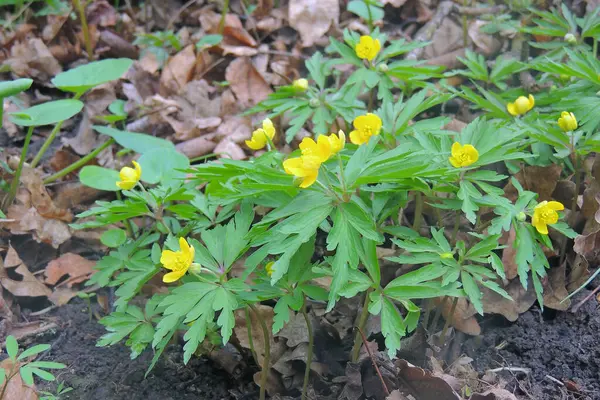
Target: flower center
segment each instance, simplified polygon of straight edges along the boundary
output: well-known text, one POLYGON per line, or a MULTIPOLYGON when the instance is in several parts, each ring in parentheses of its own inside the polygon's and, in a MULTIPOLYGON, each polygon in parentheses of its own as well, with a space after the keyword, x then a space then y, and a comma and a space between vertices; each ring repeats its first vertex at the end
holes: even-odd
POLYGON ((553 210, 543 210, 541 214, 541 219, 546 222, 554 220, 556 212, 553 210))

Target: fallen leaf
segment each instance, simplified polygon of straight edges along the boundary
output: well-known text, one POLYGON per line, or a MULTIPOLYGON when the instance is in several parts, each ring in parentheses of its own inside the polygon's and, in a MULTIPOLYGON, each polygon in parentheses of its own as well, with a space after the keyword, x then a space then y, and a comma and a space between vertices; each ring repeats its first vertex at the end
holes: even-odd
POLYGON ((340 11, 340 3, 336 0, 290 0, 288 8, 288 19, 290 26, 299 32, 302 42, 302 47, 309 47, 313 45, 327 33, 332 25, 338 26, 340 11))
MULTIPOLYGON (((3 398, 9 400, 38 400, 38 396, 36 390, 35 385, 31 386, 26 385, 23 381, 20 374, 16 373, 6 384, 6 388, 3 387, 3 398)), ((15 367, 12 361, 8 358, 0 362, 0 368, 4 368, 7 377, 15 367)))
MULTIPOLYGON (((554 164, 549 166, 528 166, 514 175, 525 190, 529 190, 539 194, 538 201, 548 201, 552 199, 552 194, 556 187, 562 171, 562 165, 554 164)), ((518 195, 516 188, 509 182, 504 190, 506 195, 509 199, 516 199, 518 195)), ((570 203, 565 206, 570 207, 570 203)))
POLYGON ((214 153, 219 155, 223 158, 226 158, 236 160, 241 160, 246 158, 246 154, 238 144, 229 139, 224 139, 214 148, 214 153))
POLYGON ((302 314, 299 313, 291 318, 290 322, 285 325, 275 336, 283 338, 287 340, 287 347, 295 347, 302 343, 308 343, 309 338, 308 333, 306 322, 302 314))
MULTIPOLYGON (((115 58, 122 58, 139 59, 139 54, 138 49, 129 41, 116 34, 109 30, 102 30, 100 33, 100 44, 103 48, 102 53, 103 56, 115 58)), ((100 51, 96 52, 100 54, 100 51)))
POLYGON ((386 400, 409 400, 408 397, 404 396, 399 390, 395 390, 391 392, 389 396, 386 397, 386 400))
POLYGON ((339 400, 358 400, 362 398, 363 394, 363 388, 361 371, 361 367, 359 363, 352 363, 350 362, 346 364, 345 375, 347 379, 346 383, 340 395, 339 400))
POLYGON ((400 381, 411 388, 413 393, 417 398, 422 399, 453 400, 460 400, 460 396, 454 391, 450 385, 441 378, 433 376, 432 373, 426 371, 409 363, 405 360, 399 359, 395 363, 399 370, 398 375, 400 381))
POLYGON ((475 20, 469 24, 468 31, 468 35, 473 43, 475 48, 485 55, 492 55, 496 53, 501 49, 502 43, 496 36, 487 34, 483 32, 481 28, 489 22, 481 20, 475 20))
POLYGON ((244 106, 251 106, 256 104, 261 101, 265 100, 272 91, 270 87, 263 77, 256 69, 249 57, 241 57, 233 61, 227 68, 225 74, 226 79, 230 84, 231 88, 241 104, 244 106))
POLYGON ((65 183, 59 186, 55 194, 54 202, 57 207, 68 209, 82 204, 83 203, 90 203, 97 199, 105 193, 96 189, 84 185, 80 182, 65 183))
POLYGON ((576 183, 570 180, 564 179, 558 181, 556 185, 555 189, 552 194, 552 198, 558 201, 567 206, 572 204, 575 190, 576 183))
POLYGON ((29 271, 27 267, 22 261, 17 253, 10 244, 4 263, 0 262, 0 282, 2 286, 15 296, 26 297, 35 297, 42 296, 47 297, 51 295, 52 291, 41 282, 29 271), (7 269, 15 268, 14 272, 21 276, 21 280, 14 280, 8 277, 7 269))
POLYGON ((58 285, 60 286, 65 285, 70 288, 74 284, 82 282, 88 279, 93 272, 93 269, 96 263, 93 261, 88 260, 77 254, 71 253, 66 253, 49 263, 45 270, 45 283, 51 285, 56 285, 66 274, 70 277, 58 285))
POLYGON ((503 234, 503 238, 502 242, 500 243, 507 246, 502 250, 502 261, 504 268, 505 274, 507 279, 510 280, 514 279, 518 274, 518 267, 516 261, 516 255, 517 251, 515 245, 514 247, 514 242, 516 238, 516 232, 513 226, 509 232, 503 234), (504 239, 505 235, 507 239, 504 239))
POLYGON ((64 144, 70 146, 78 155, 86 155, 96 147, 97 147, 97 135, 93 129, 88 112, 87 107, 83 111, 81 120, 75 136, 70 138, 63 138, 62 140, 64 144))
POLYGON ((24 167, 22 171, 21 181, 30 194, 31 205, 37 210, 42 217, 51 219, 55 219, 67 222, 71 222, 73 220, 73 216, 71 212, 65 209, 61 209, 56 206, 51 199, 39 174, 36 170, 29 167, 24 167))
POLYGON ((505 389, 499 388, 493 388, 483 393, 479 394, 473 394, 469 400, 517 400, 517 398, 514 394, 509 391, 505 389))
POLYGON ((586 282, 590 275, 589 268, 588 270, 589 265, 588 261, 583 257, 577 253, 573 259, 573 261, 569 264, 571 265, 570 272, 566 280, 567 282, 567 291, 572 292, 576 290, 580 287, 586 282))
POLYGON ((57 306, 61 306, 67 304, 72 298, 76 297, 79 292, 78 290, 74 290, 70 288, 56 288, 48 298, 53 304, 57 306))
POLYGON ((41 39, 37 38, 32 38, 23 43, 17 43, 11 49, 11 57, 5 63, 10 66, 13 73, 20 77, 29 77, 45 83, 62 71, 62 67, 41 39))
MULTIPOLYGON (((275 394, 284 392, 285 388, 282 383, 279 375, 275 371, 269 370, 267 377, 267 381, 265 387, 267 393, 271 396, 275 395, 275 394)), ((255 383, 258 387, 261 387, 262 378, 262 374, 260 371, 253 374, 253 379, 255 383)))
POLYGON ((520 314, 525 312, 536 302, 536 295, 532 284, 528 285, 527 291, 525 290, 518 279, 514 279, 504 288, 513 300, 509 300, 501 296, 495 292, 485 287, 480 287, 483 294, 482 301, 485 313, 490 313, 501 314, 510 321, 514 323, 520 314))
MULTIPOLYGON (((477 313, 473 306, 464 298, 459 298, 456 305, 454 312, 451 318, 451 325, 457 329, 467 334, 473 335, 475 336, 481 334, 481 329, 475 317, 477 313)), ((443 301, 444 297, 439 297, 434 299, 434 303, 439 307, 442 306, 442 316, 447 320, 449 319, 452 308, 453 300, 449 299, 445 302, 443 301)))
POLYGON ((570 299, 563 301, 569 294, 566 288, 565 276, 566 270, 566 263, 564 263, 560 266, 551 268, 548 273, 548 278, 544 282, 544 289, 543 294, 544 306, 553 309, 561 311, 566 311, 569 307, 571 303, 570 299))
POLYGON ((102 27, 108 27, 115 26, 119 20, 119 16, 117 12, 113 6, 109 4, 106 0, 97 0, 89 4, 86 9, 86 13, 88 24, 101 26, 102 27))
POLYGON ((205 155, 211 153, 216 146, 218 144, 214 142, 205 137, 199 137, 194 139, 193 139, 180 143, 176 145, 176 150, 187 156, 187 157, 191 159, 205 155))
MULTIPOLYGON (((260 320, 264 321, 265 325, 267 326, 268 332, 271 332, 273 323, 274 312, 272 307, 261 305, 256 305, 255 307, 258 313, 257 316, 253 310, 249 310, 251 329, 247 326, 246 310, 242 309, 235 310, 235 324, 234 331, 240 345, 246 349, 250 349, 249 333, 251 335, 253 344, 259 366, 262 365, 265 354, 264 335, 261 327, 260 320)), ((271 334, 270 336, 271 343, 273 342, 271 334)))
POLYGON ((194 50, 194 45, 189 45, 168 60, 162 72, 160 80, 160 92, 164 95, 174 93, 178 93, 192 78, 196 61, 196 56, 194 50))
MULTIPOLYGON (((241 21, 237 15, 233 14, 226 14, 224 24, 224 28, 222 33, 223 37, 222 45, 237 46, 256 47, 257 45, 256 40, 245 30, 241 21)), ((202 26, 207 33, 214 34, 219 33, 219 27, 221 18, 221 14, 215 12, 209 9, 204 9, 199 17, 200 22, 202 26)))
MULTIPOLYGON (((81 158, 66 149, 58 149, 54 154, 50 160, 49 164, 53 171, 59 171, 69 166, 81 158)), ((67 180, 73 179, 76 175, 76 171, 75 171, 68 174, 63 177, 67 180)))

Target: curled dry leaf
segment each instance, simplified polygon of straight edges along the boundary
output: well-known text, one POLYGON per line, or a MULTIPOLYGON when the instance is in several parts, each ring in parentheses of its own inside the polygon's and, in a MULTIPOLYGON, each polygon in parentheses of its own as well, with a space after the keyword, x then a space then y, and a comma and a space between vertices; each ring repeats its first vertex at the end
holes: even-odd
MULTIPOLYGON (((243 347, 250 350, 249 334, 251 334, 254 348, 259 365, 262 365, 265 353, 264 338, 263 332, 261 327, 260 320, 264 321, 269 332, 271 332, 273 323, 274 312, 272 307, 261 305, 254 306, 259 314, 257 315, 251 310, 249 310, 251 329, 247 325, 246 313, 244 309, 238 309, 235 313, 235 323, 234 332, 239 343, 243 347)), ((271 344, 274 343, 271 334, 270 336, 271 344)))
POLYGON ((453 400, 460 400, 460 396, 454 391, 450 385, 441 378, 433 376, 433 374, 411 364, 406 361, 401 359, 396 361, 395 365, 399 368, 398 377, 402 385, 406 385, 417 398, 422 399, 453 400))
POLYGON ((160 80, 160 92, 164 95, 172 93, 178 93, 192 78, 196 61, 196 57, 194 49, 194 45, 189 45, 174 56, 169 59, 162 72, 160 80))
POLYGON ((517 400, 517 398, 514 394, 509 391, 505 389, 499 388, 493 388, 482 393, 480 394, 473 394, 469 400, 517 400))
POLYGON ((187 156, 187 157, 191 159, 205 155, 211 153, 215 148, 217 144, 208 138, 206 137, 200 137, 193 139, 180 143, 176 145, 176 150, 187 156))
POLYGON ((223 158, 227 158, 235 160, 241 160, 246 158, 246 154, 238 144, 227 138, 223 140, 215 147, 214 152, 219 155, 223 158))
POLYGON ((46 268, 45 273, 46 278, 44 283, 51 285, 56 285, 66 274, 69 278, 58 286, 64 285, 71 287, 77 283, 83 282, 89 278, 93 273, 93 269, 96 263, 93 261, 88 260, 77 254, 71 253, 67 253, 62 255, 58 258, 50 262, 46 268))
POLYGON ((11 57, 5 62, 10 66, 13 73, 20 77, 29 77, 44 82, 48 81, 62 71, 62 67, 41 39, 36 38, 32 38, 22 43, 16 43, 11 49, 11 57))
POLYGON ((36 278, 28 269, 12 246, 9 245, 9 248, 3 264, 0 261, 0 282, 2 286, 15 296, 26 297, 37 297, 42 296, 47 297, 51 295, 52 291, 36 278), (14 272, 20 276, 22 280, 14 280, 8 277, 7 269, 15 268, 14 272))
POLYGON ((544 290, 543 293, 544 306, 553 309, 561 311, 566 311, 569 307, 571 303, 570 299, 563 301, 569 294, 566 288, 566 281, 565 277, 566 271, 566 263, 564 263, 560 266, 551 268, 548 273, 548 278, 543 283, 544 290))
MULTIPOLYGON (((452 317, 451 325, 458 330, 471 335, 479 335, 481 332, 481 328, 479 325, 475 316, 477 312, 470 303, 469 304, 465 298, 459 298, 452 317)), ((453 299, 449 299, 444 302, 442 297, 434 298, 434 302, 438 307, 442 307, 442 315, 447 321, 450 317, 450 313, 452 310, 453 299)))
POLYGON ((67 222, 72 222, 73 216, 70 211, 56 207, 47 191, 41 178, 36 170, 28 167, 24 167, 22 172, 21 181, 29 192, 30 194, 31 204, 39 213, 42 217, 47 218, 55 219, 67 222))
POLYGON ((361 365, 358 363, 352 363, 350 362, 346 364, 345 375, 347 380, 345 385, 339 398, 339 400, 358 400, 362 398, 363 394, 363 388, 361 370, 361 365))
POLYGON ((583 257, 581 255, 577 254, 570 263, 571 267, 570 272, 567 279, 567 289, 569 292, 573 292, 586 282, 590 275, 588 268, 589 264, 587 260, 583 257))
POLYGON ((501 314, 510 321, 514 323, 520 314, 525 312, 536 302, 536 295, 532 284, 528 285, 527 291, 523 287, 518 279, 514 279, 504 288, 513 300, 509 300, 490 290, 484 287, 480 287, 483 294, 482 301, 485 313, 490 313, 501 314))
POLYGON ((75 136, 71 138, 63 138, 62 140, 64 144, 70 146, 78 155, 86 155, 97 146, 97 134, 94 132, 87 107, 82 114, 82 118, 77 129, 77 132, 75 136))
POLYGON ((230 84, 230 86, 240 103, 244 106, 252 106, 265 99, 272 91, 270 86, 254 66, 249 57, 241 57, 233 61, 227 68, 225 75, 226 79, 230 84))
POLYGON ((288 12, 288 19, 290 26, 297 30, 302 38, 302 47, 311 47, 317 40, 322 38, 328 31, 332 25, 337 25, 339 21, 340 7, 340 2, 336 0, 290 0, 288 12))
MULTIPOLYGON (((3 391, 3 398, 7 399, 22 400, 39 400, 35 386, 28 386, 23 381, 20 374, 15 374, 8 382, 3 391)), ((4 369, 7 376, 15 367, 10 359, 8 358, 0 362, 0 368, 4 369)))
MULTIPOLYGON (((562 165, 554 164, 549 166, 528 166, 514 176, 525 189, 539 194, 538 201, 552 200, 552 193, 554 192, 560 177, 562 170, 562 165)), ((504 189, 506 196, 511 200, 516 199, 518 195, 515 187, 509 182, 504 189)), ((565 204, 566 207, 570 207, 570 204, 565 204)))
MULTIPOLYGON (((223 38, 222 45, 256 47, 257 45, 256 40, 247 32, 238 16, 234 14, 227 14, 225 20, 223 32, 223 38)), ((221 15, 209 9, 205 9, 199 17, 202 26, 206 31, 207 33, 214 34, 219 33, 219 26, 221 18, 221 15)))
POLYGON ((93 25, 97 25, 103 27, 107 27, 114 26, 118 23, 119 18, 118 14, 114 7, 105 0, 96 0, 87 6, 86 13, 89 24, 93 25))

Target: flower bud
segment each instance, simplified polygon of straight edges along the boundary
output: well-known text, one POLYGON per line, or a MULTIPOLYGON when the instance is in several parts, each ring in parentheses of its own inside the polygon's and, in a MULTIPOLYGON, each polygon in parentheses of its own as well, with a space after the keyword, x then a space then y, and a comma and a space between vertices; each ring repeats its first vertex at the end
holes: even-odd
POLYGON ((516 218, 518 221, 523 222, 526 220, 526 214, 523 212, 519 212, 516 218))
POLYGON ((440 253, 440 258, 445 259, 449 259, 454 257, 452 256, 454 256, 452 252, 446 252, 441 254, 440 253))
POLYGON ((319 100, 320 99, 315 98, 311 98, 309 102, 310 107, 315 108, 319 107, 321 104, 319 100))
POLYGON ((572 45, 578 44, 577 43, 577 39, 574 34, 570 33, 568 33, 564 36, 564 40, 568 43, 572 45))
POLYGON ((196 263, 192 263, 190 266, 189 270, 191 273, 198 274, 201 272, 202 268, 200 264, 196 263))
POLYGON ((308 80, 303 78, 296 80, 293 81, 293 86, 296 90, 301 91, 306 91, 308 88, 308 80))
POLYGON ((385 73, 389 71, 389 68, 387 64, 383 63, 382 63, 378 65, 378 68, 380 72, 385 73))

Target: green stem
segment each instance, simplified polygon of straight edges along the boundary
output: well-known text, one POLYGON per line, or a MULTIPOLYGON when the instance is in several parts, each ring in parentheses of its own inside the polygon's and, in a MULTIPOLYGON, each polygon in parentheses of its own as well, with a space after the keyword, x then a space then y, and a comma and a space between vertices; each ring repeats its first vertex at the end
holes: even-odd
POLYGON ((422 193, 418 190, 415 195, 415 209, 412 229, 417 232, 419 232, 421 225, 422 220, 423 202, 422 193))
POLYGON ((80 22, 84 38, 86 49, 87 54, 88 52, 88 60, 91 61, 93 60, 93 52, 90 39, 89 30, 85 13, 85 9, 80 1, 81 0, 73 0, 74 7, 78 10, 79 14, 80 22))
POLYGON ((270 337, 268 329, 263 319, 259 315, 257 309, 251 304, 247 304, 254 313, 261 326, 263 332, 263 336, 265 353, 262 367, 262 371, 260 383, 260 387, 259 400, 266 400, 266 391, 267 379, 269 371, 270 355, 270 337))
POLYGON ((229 6, 230 0, 224 0, 224 3, 222 11, 221 17, 218 28, 218 33, 222 35, 225 27, 225 24, 226 16, 229 10, 229 6))
POLYGON ((360 331, 365 329, 364 328, 368 319, 369 312, 368 311, 369 299, 369 295, 371 291, 370 287, 365 294, 365 298, 362 310, 360 315, 358 325, 357 323, 358 330, 356 333, 355 339, 352 351, 351 360, 353 363, 357 362, 359 357, 361 344, 361 338, 360 331))
POLYGON ((309 318, 308 314, 306 310, 306 298, 304 298, 303 303, 302 309, 302 313, 306 322, 307 326, 309 342, 308 343, 308 350, 305 371, 302 393, 302 400, 308 400, 307 392, 310 375, 311 366, 313 357, 314 337, 312 325, 309 318))
MULTIPOLYGON (((135 240, 133 228, 130 219, 125 219, 124 223, 127 233, 128 237, 135 240)), ((116 191, 116 196, 119 201, 123 199, 122 198, 120 191, 116 191)))
POLYGON ((365 1, 367 7, 368 15, 368 24, 369 32, 372 32, 373 30, 373 20, 372 13, 370 7, 370 1, 368 0, 365 1))
POLYGON ((455 244, 456 244, 456 240, 459 229, 460 223, 460 219, 461 215, 459 211, 456 211, 455 223, 454 224, 452 235, 452 243, 455 244))
POLYGON ((339 168, 339 176, 338 176, 343 193, 342 195, 344 200, 348 200, 346 191, 347 191, 346 185, 343 173, 344 172, 344 168, 342 159, 339 153, 338 152, 337 156, 339 168))
POLYGON ((44 180, 44 184, 47 184, 53 182, 58 179, 63 177, 68 174, 80 168, 85 165, 91 160, 95 158, 99 153, 108 147, 116 141, 112 138, 111 138, 99 147, 87 155, 76 162, 65 168, 57 172, 44 180))
POLYGON ((9 194, 7 201, 7 207, 11 205, 16 195, 19 185, 24 162, 26 157, 28 148, 30 143, 34 128, 33 126, 30 126, 27 132, 21 155, 19 162, 18 167, 13 178, 9 194))
POLYGON ((5 379, 6 379, 2 388, 2 390, 0 393, 0 400, 2 400, 4 399, 4 395, 6 391, 6 389, 10 381, 16 374, 15 368, 16 362, 11 365, 11 369, 9 373, 10 374, 7 374, 5 379))
POLYGON ((64 121, 59 121, 55 126, 34 158, 31 164, 31 168, 35 168, 55 138, 61 127, 64 121))
POLYGON ((597 57, 598 45, 598 41, 595 37, 593 40, 593 53, 594 57, 597 57))

